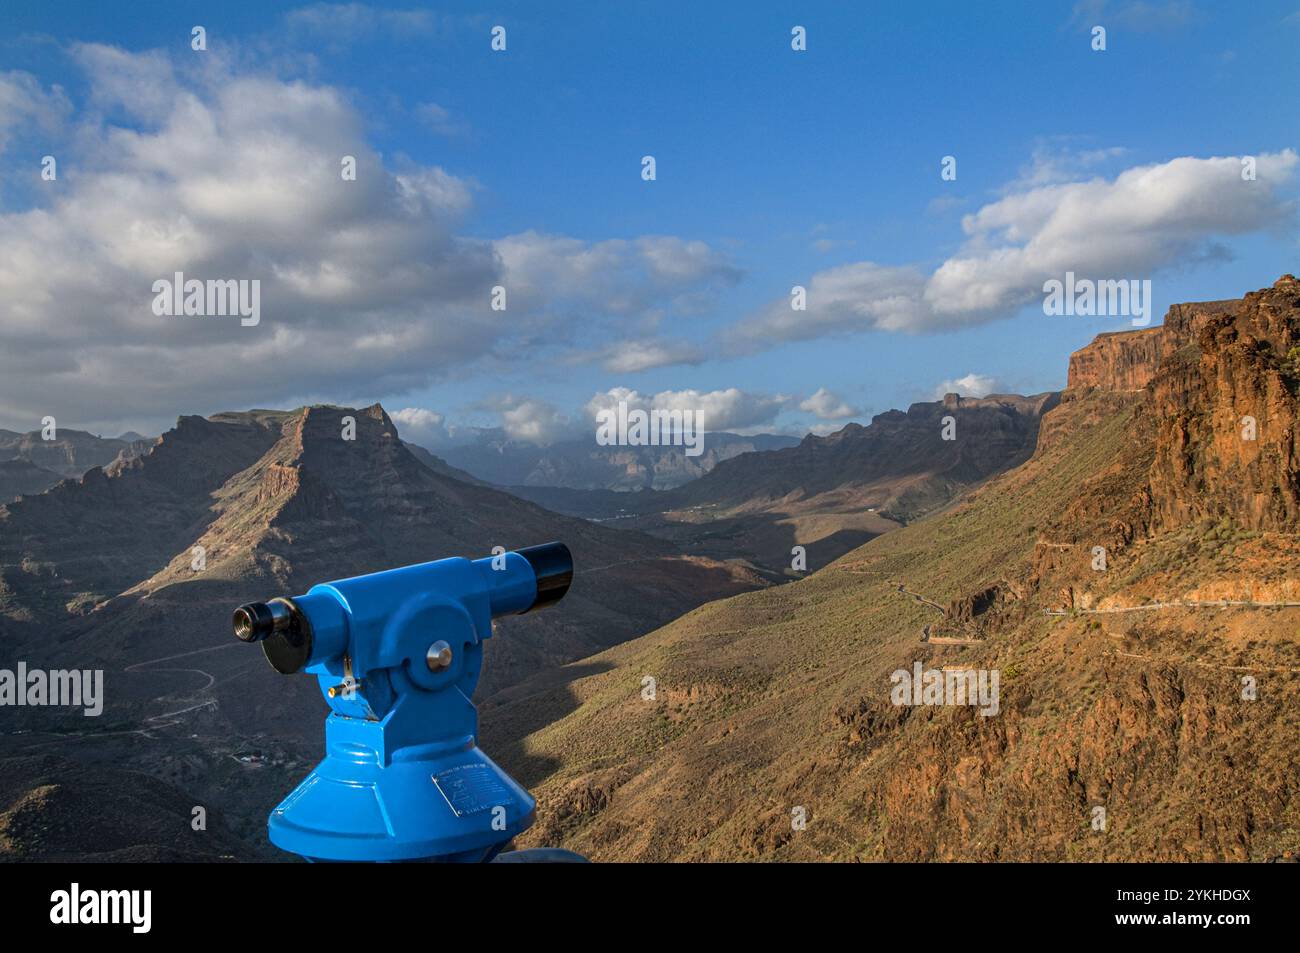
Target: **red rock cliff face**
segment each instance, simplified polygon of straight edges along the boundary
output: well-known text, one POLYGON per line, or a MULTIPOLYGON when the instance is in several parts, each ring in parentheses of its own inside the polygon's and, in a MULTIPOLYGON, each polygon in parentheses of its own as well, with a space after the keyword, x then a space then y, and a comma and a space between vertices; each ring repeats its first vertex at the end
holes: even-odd
POLYGON ((1154 525, 1168 529, 1192 520, 1226 517, 1252 529, 1290 531, 1300 526, 1300 454, 1297 450, 1299 364, 1289 352, 1300 343, 1300 282, 1288 274, 1271 288, 1248 294, 1232 308, 1177 316, 1185 321, 1173 331, 1187 340, 1160 365, 1149 389, 1150 410, 1156 427, 1156 455, 1148 476, 1154 525))
POLYGON ((1154 379, 1157 369, 1182 348, 1195 342, 1200 329, 1212 320, 1235 312, 1242 302, 1231 300, 1172 305, 1162 325, 1152 328, 1101 334, 1092 342, 1071 355, 1068 373, 1068 389, 1097 388, 1113 392, 1141 391, 1154 379))
POLYGON ((1300 282, 1288 274, 1269 287, 1238 300, 1172 306, 1162 327, 1103 335, 1071 356, 1068 386, 1076 392, 1092 388, 1131 395, 1140 402, 1138 428, 1153 427, 1153 455, 1140 491, 1132 501, 1126 525, 1156 533, 1198 520, 1227 518, 1252 529, 1292 531, 1300 527, 1300 450, 1296 436, 1300 418, 1300 351, 1292 352, 1300 343, 1300 282))
POLYGON ((1150 382, 1163 355, 1164 327, 1100 334, 1092 343, 1070 355, 1067 387, 1072 390, 1095 387, 1112 391, 1139 391, 1150 382))

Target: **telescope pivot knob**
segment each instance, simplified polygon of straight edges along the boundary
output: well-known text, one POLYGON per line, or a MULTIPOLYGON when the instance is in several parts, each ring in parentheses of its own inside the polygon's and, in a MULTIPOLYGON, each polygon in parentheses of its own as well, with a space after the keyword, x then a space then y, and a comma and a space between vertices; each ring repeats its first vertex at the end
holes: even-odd
POLYGON ((430 671, 438 672, 447 669, 453 661, 453 652, 451 647, 445 640, 437 640, 430 645, 426 655, 426 663, 430 671))

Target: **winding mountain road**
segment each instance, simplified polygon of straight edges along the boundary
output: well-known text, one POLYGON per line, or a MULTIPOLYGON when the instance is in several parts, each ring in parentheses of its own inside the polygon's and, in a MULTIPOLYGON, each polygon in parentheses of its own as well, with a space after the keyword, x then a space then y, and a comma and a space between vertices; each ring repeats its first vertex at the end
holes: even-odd
MULTIPOLYGON (((216 683, 216 676, 206 670, 195 668, 152 668, 154 665, 196 655, 219 651, 225 649, 239 647, 241 643, 231 642, 132 664, 122 670, 128 674, 148 670, 155 672, 192 673, 202 676, 208 680, 196 690, 196 697, 184 700, 195 703, 171 712, 148 717, 143 722, 149 727, 138 730, 143 734, 152 729, 167 727, 180 723, 176 717, 202 708, 216 705, 218 701, 214 698, 196 699, 211 689, 216 683)), ((158 701, 167 696, 159 696, 158 701)))
POLYGON ((1148 611, 1176 608, 1231 608, 1235 607, 1256 608, 1300 608, 1300 601, 1209 600, 1174 600, 1176 601, 1150 603, 1137 606, 1112 607, 1097 609, 1044 609, 1043 613, 1048 616, 1068 616, 1074 614, 1111 614, 1148 611))
MULTIPOLYGON (((161 668, 151 670, 155 672, 192 673, 204 677, 207 681, 195 691, 195 695, 181 701, 193 703, 169 712, 147 717, 140 722, 140 727, 111 731, 84 731, 63 733, 57 737, 25 745, 21 750, 33 750, 67 742, 90 736, 101 737, 137 735, 152 739, 150 732, 184 723, 180 716, 203 708, 217 705, 217 698, 202 698, 217 682, 216 676, 206 670, 195 668, 161 668)), ((237 641, 134 663, 122 669, 123 673, 136 673, 144 671, 157 664, 240 646, 237 641)), ((166 699, 168 695, 160 695, 153 700, 160 701, 166 699)))

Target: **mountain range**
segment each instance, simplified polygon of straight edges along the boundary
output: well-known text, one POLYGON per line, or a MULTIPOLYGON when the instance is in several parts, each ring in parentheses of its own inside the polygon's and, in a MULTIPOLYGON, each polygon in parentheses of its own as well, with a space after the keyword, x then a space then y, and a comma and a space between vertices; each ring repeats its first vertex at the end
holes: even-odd
POLYGON ((1032 457, 935 514, 882 536, 799 581, 707 604, 657 631, 498 694, 487 716, 487 741, 515 754, 508 766, 540 796, 539 824, 524 841, 569 847, 601 860, 1061 860, 1276 861, 1300 855, 1300 642, 1295 635, 1300 597, 1300 358, 1300 282, 1289 276, 1240 300, 1177 305, 1155 329, 1103 335, 1070 358, 1069 388, 1043 417, 1032 457), (926 670, 1000 674, 999 712, 988 718, 973 706, 898 704, 891 689, 919 664, 926 670))
POLYGON ((275 856, 263 837, 266 813, 318 760, 324 706, 312 679, 279 677, 228 633, 231 607, 372 569, 559 538, 573 548, 579 575, 557 609, 506 621, 489 644, 479 695, 483 747, 539 798, 538 823, 520 843, 570 847, 599 860, 1284 860, 1300 853, 1300 642, 1294 634, 1300 591, 1300 283, 1291 275, 1242 299, 1175 305, 1160 327, 1102 335, 1071 356, 1064 393, 930 401, 782 449, 745 453, 672 490, 531 488, 552 512, 403 442, 383 408, 317 407, 185 417, 147 449, 0 507, 0 639, 8 663, 105 670, 104 716, 8 709, 0 768, 0 858, 232 860, 275 856), (993 707, 899 703, 893 688, 916 669, 998 677, 993 707), (191 831, 193 806, 208 809, 208 830, 191 831), (807 544, 807 568, 790 566, 790 548, 807 544), (343 417, 355 418, 355 440, 341 437, 343 417))

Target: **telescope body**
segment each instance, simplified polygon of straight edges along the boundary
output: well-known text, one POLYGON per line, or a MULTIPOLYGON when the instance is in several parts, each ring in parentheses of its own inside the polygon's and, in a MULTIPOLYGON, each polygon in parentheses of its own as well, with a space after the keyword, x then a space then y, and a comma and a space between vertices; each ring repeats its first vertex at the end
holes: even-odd
POLYGON ((312 586, 305 595, 242 607, 234 613, 237 637, 260 642, 271 665, 286 675, 300 670, 316 676, 328 706, 325 760, 271 812, 268 825, 271 842, 308 859, 338 861, 487 860, 535 820, 535 800, 477 747, 478 714, 471 700, 481 672, 483 641, 491 636, 493 618, 537 609, 562 597, 572 577, 572 561, 566 546, 554 543, 477 559, 450 558, 312 586))

